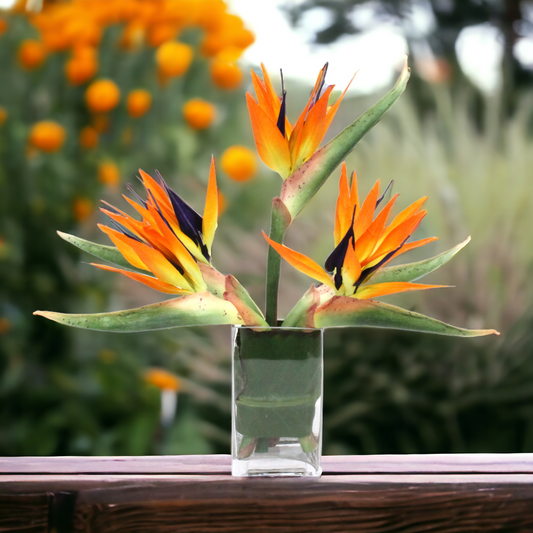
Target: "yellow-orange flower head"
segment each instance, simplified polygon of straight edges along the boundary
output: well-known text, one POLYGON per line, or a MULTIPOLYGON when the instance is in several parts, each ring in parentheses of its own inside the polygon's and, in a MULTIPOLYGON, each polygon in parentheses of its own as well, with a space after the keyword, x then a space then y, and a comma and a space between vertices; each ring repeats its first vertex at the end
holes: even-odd
POLYGON ((18 50, 18 55, 17 55, 19 63, 26 69, 31 70, 38 68, 44 62, 46 55, 46 50, 43 44, 39 41, 30 39, 25 39, 21 44, 18 50))
POLYGON ((162 390, 170 390, 176 392, 180 389, 180 382, 178 378, 173 374, 165 370, 157 368, 152 369, 148 370, 144 373, 144 378, 147 383, 156 387, 162 390))
POLYGON ((233 62, 217 58, 212 61, 210 68, 211 75, 214 85, 219 88, 228 90, 237 88, 242 84, 243 74, 239 67, 233 62))
POLYGON ((79 143, 82 148, 87 149, 95 148, 98 144, 98 133, 95 128, 89 126, 85 126, 80 132, 79 139, 79 143))
POLYGON ((1 105, 0 107, 0 126, 7 120, 8 114, 6 110, 1 105))
POLYGON ((182 76, 188 70, 193 58, 193 51, 192 47, 186 44, 175 41, 168 41, 157 48, 156 55, 156 64, 157 62, 159 72, 166 77, 175 77, 182 76))
POLYGON ((247 147, 236 145, 229 148, 223 153, 221 161, 221 166, 224 172, 232 179, 238 182, 244 182, 252 178, 255 174, 257 170, 257 159, 255 153, 247 147))
POLYGON ((128 94, 127 101, 127 110, 129 115, 134 118, 138 118, 142 116, 150 109, 152 102, 152 98, 151 94, 147 90, 141 89, 133 90, 128 94))
POLYGON ((72 208, 74 217, 78 222, 82 222, 86 220, 92 213, 94 209, 93 202, 92 204, 91 200, 85 197, 80 197, 75 199, 72 208))
POLYGON ((95 76, 98 70, 98 63, 96 50, 92 48, 82 48, 76 50, 72 58, 68 60, 65 66, 65 74, 71 85, 76 86, 85 83, 95 76))
POLYGON ((66 133, 64 128, 56 122, 50 121, 42 121, 33 125, 29 137, 29 143, 34 147, 46 152, 50 153, 58 151, 62 146, 64 142, 66 133))
POLYGON ((214 120, 216 114, 216 110, 214 105, 206 101, 199 98, 195 98, 190 100, 184 105, 183 110, 184 117, 188 125, 193 129, 200 130, 208 128, 214 120))
POLYGON ((105 185, 112 187, 117 187, 120 182, 120 172, 117 166, 113 162, 109 161, 105 161, 99 165, 98 170, 98 178, 99 182, 105 185))
POLYGON ((112 110, 120 103, 120 91, 117 85, 112 80, 104 79, 99 79, 90 84, 85 93, 85 98, 88 108, 95 113, 104 113, 112 110))

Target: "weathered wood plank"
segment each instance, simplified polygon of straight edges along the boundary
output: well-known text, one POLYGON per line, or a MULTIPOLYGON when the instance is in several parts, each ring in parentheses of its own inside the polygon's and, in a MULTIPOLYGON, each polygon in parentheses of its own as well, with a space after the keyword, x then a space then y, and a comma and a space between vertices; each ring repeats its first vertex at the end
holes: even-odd
POLYGON ((533 454, 509 455, 474 455, 324 457, 325 474, 319 479, 237 479, 229 476, 230 456, 209 456, 118 458, 0 458, 0 532, 44 533, 49 531, 91 533, 164 533, 177 531, 181 533, 320 532, 416 533, 425 532, 463 533, 468 532, 533 532, 533 454))
MULTIPOLYGON (((9 482, 0 484, 0 492, 8 488, 19 489, 30 484, 34 489, 69 490, 75 501, 75 509, 71 524, 58 532, 75 531, 91 533, 162 532, 279 532, 337 532, 362 531, 375 533, 436 531, 453 533, 473 531, 489 531, 524 532, 533 530, 533 476, 521 474, 499 475, 391 475, 370 475, 324 476, 320 479, 235 479, 228 476, 185 476, 175 475, 153 476, 79 476, 70 475, 64 480, 48 481, 61 476, 38 476, 37 485, 33 475, 27 483, 9 482)), ((26 515, 19 511, 18 518, 23 523, 26 515)))
MULTIPOLYGON (((79 473, 170 474, 201 474, 230 473, 231 459, 230 455, 219 455, 199 456, 156 456, 134 457, 8 457, 0 458, 0 474, 33 473, 51 473, 58 474, 79 473)), ((457 454, 411 455, 325 456, 322 461, 324 473, 505 473, 533 473, 533 453, 522 454, 457 454)))
POLYGON ((28 486, 25 494, 2 494, 3 490, 0 482, 0 532, 46 533, 48 533, 49 497, 47 493, 43 491, 36 491, 36 494, 28 493, 28 486))

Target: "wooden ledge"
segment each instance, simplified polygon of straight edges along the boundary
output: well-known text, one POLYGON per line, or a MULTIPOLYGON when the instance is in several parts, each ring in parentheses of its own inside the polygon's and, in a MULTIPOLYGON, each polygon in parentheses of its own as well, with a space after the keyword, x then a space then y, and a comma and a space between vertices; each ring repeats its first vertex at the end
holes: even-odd
POLYGON ((319 479, 238 479, 230 477, 230 456, 204 456, 0 458, 0 531, 37 532, 149 532, 306 532, 401 532, 438 531, 451 532, 480 531, 533 532, 533 453, 532 454, 333 456, 323 458, 324 475, 319 479))

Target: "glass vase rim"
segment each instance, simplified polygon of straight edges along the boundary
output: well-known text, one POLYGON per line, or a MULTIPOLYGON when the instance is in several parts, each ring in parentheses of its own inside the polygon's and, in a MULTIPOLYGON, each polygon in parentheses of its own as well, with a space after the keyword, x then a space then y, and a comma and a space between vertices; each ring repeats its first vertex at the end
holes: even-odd
POLYGON ((323 332, 325 328, 319 328, 307 326, 296 327, 290 326, 291 327, 277 326, 261 326, 263 325, 253 326, 241 324, 232 324, 232 328, 248 330, 271 331, 269 330, 280 331, 282 330, 287 331, 318 331, 323 332))

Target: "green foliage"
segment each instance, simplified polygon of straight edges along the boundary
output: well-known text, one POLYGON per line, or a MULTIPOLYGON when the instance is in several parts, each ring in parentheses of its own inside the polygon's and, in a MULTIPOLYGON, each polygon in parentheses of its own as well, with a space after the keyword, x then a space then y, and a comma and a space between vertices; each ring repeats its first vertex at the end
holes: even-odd
MULTIPOLYGON (((76 454, 228 453, 230 438, 230 338, 226 328, 182 329, 144 334, 118 335, 65 328, 30 314, 37 308, 69 312, 99 312, 156 302, 161 295, 140 290, 133 282, 112 286, 117 278, 80 265, 81 253, 55 235, 58 229, 95 241, 96 213, 80 224, 73 213, 73 203, 80 195, 95 204, 100 195, 119 206, 118 194, 97 182, 97 167, 103 158, 111 158, 130 181, 139 166, 150 172, 156 166, 197 208, 204 189, 211 151, 218 155, 228 144, 242 141, 248 121, 241 93, 221 93, 209 85, 205 60, 197 58, 188 74, 162 90, 156 85, 152 53, 140 49, 122 62, 112 58, 102 63, 102 74, 114 78, 124 93, 142 83, 154 93, 154 111, 135 122, 120 108, 112 113, 111 127, 96 152, 81 151, 76 136, 90 118, 83 104, 83 87, 66 87, 63 77, 64 55, 51 56, 40 71, 25 73, 15 62, 17 44, 33 30, 19 18, 0 39, 0 61, 6 72, 0 85, 0 104, 10 113, 0 132, 0 455, 76 454), (168 429, 159 425, 160 391, 145 384, 142 371, 152 366, 165 368, 181 378, 177 419, 168 429), (67 141, 60 153, 27 155, 26 148, 30 125, 52 116, 67 128, 67 141), (208 132, 193 132, 182 122, 181 105, 188 97, 199 96, 218 102, 222 119, 208 132), (123 143, 122 130, 132 126, 132 144, 123 143)), ((533 156, 528 129, 531 108, 524 98, 514 119, 498 124, 499 108, 489 100, 483 129, 472 118, 469 94, 454 99, 446 87, 426 87, 426 97, 433 99, 435 115, 419 119, 408 93, 348 158, 348 168, 357 170, 361 186, 392 178, 405 206, 421 195, 429 195, 429 213, 416 238, 439 235, 444 238, 427 249, 434 256, 471 234, 474 242, 452 262, 431 276, 431 282, 457 284, 457 288, 417 297, 417 308, 409 296, 396 297, 405 307, 474 328, 492 325, 503 331, 502 339, 463 340, 381 330, 337 330, 326 333, 325 453, 533 451, 533 414, 530 407, 533 351, 530 274, 533 261, 531 235, 533 208, 529 185, 533 156)), ((236 276, 260 303, 264 297, 264 260, 267 248, 258 230, 267 229, 269 205, 263 200, 274 196, 280 185, 270 176, 259 177, 251 187, 219 182, 231 202, 220 224, 214 254, 217 267, 236 276)), ((335 174, 290 229, 286 245, 301 242, 299 250, 320 261, 329 253, 335 201, 338 186, 335 174)), ((280 306, 286 313, 308 287, 308 279, 288 267, 283 274, 280 306)), ((346 100, 332 132, 342 131, 342 117, 354 117, 369 106, 362 99, 346 100)), ((427 257, 414 252, 410 261, 427 257)))
MULTIPOLYGON (((160 392, 145 385, 142 372, 149 366, 161 366, 185 378, 192 371, 182 362, 174 360, 176 351, 185 351, 165 335, 135 336, 129 340, 106 334, 87 335, 31 315, 37 309, 97 312, 110 310, 117 300, 128 299, 129 307, 160 299, 157 294, 144 293, 131 283, 124 292, 111 285, 118 277, 99 273, 80 263, 82 254, 57 236, 56 229, 105 243, 107 239, 96 231, 98 200, 102 198, 124 208, 120 194, 125 191, 124 185, 103 184, 97 177, 100 163, 113 162, 124 182, 133 181, 139 167, 151 172, 157 167, 172 187, 184 193, 196 208, 206 194, 198 183, 207 183, 211 153, 217 156, 231 144, 244 141, 243 92, 216 89, 209 75, 210 60, 197 52, 202 30, 186 29, 179 36, 196 50, 188 73, 161 86, 158 82, 154 48, 140 46, 127 52, 116 47, 123 28, 115 26, 107 29, 99 46, 99 78, 111 78, 121 90, 121 103, 108 114, 109 128, 100 134, 97 148, 83 149, 77 141, 82 128, 96 121, 84 102, 88 83, 72 87, 65 77, 64 67, 71 54, 67 52, 49 53, 40 68, 25 71, 16 58, 22 40, 39 36, 25 15, 2 13, 9 27, 0 38, 0 63, 2 67, 0 106, 8 115, 0 127, 0 425, 0 455, 107 454, 142 454, 177 448, 173 439, 182 438, 184 430, 162 437, 159 426, 160 392), (29 141, 33 125, 40 120, 53 120, 65 129, 65 142, 59 150, 51 154, 35 149, 29 141), (195 131, 184 122, 182 107, 187 100, 200 97, 217 106, 218 118, 207 130, 195 131), (147 88, 152 95, 152 107, 141 119, 128 116, 125 102, 130 89, 147 88)), ((219 175, 220 184, 231 204, 232 186, 219 175)), ((201 432, 196 431, 203 443, 198 449, 212 449, 201 432)), ((193 418, 196 407, 180 402, 193 418)), ((180 338, 192 338, 186 332, 180 338)))

